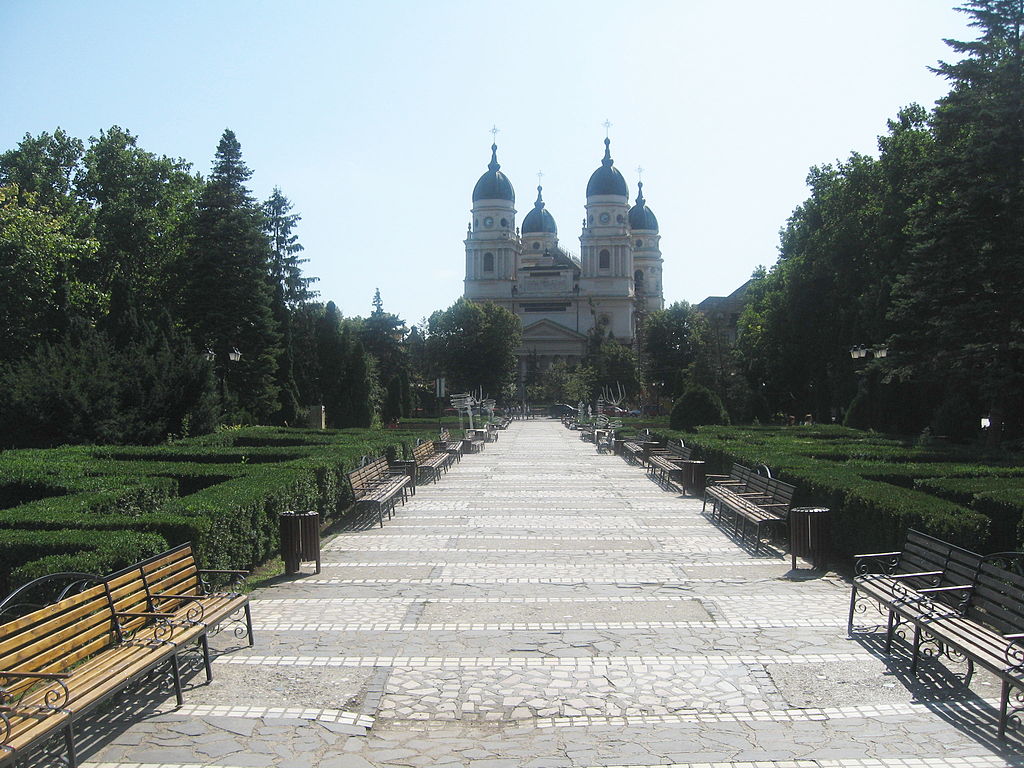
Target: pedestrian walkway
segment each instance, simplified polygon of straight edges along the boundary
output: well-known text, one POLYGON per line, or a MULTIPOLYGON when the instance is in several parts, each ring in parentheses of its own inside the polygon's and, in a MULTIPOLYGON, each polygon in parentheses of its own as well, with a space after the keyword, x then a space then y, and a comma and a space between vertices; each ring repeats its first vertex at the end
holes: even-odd
POLYGON ((966 696, 954 682, 925 670, 925 685, 907 678, 904 657, 887 664, 870 640, 848 640, 845 627, 849 588, 840 578, 803 569, 791 572, 789 558, 770 553, 755 557, 702 516, 700 502, 663 489, 618 457, 599 454, 556 421, 516 422, 482 453, 467 456, 437 484, 422 487, 385 527, 341 533, 325 543, 323 570, 254 593, 255 646, 219 654, 210 686, 197 676, 181 710, 162 701, 144 721, 112 713, 99 725, 88 768, 365 768, 388 766, 503 768, 666 766, 745 768, 993 767, 1018 764, 1019 741, 1006 750, 995 740, 994 683, 981 677, 966 696))

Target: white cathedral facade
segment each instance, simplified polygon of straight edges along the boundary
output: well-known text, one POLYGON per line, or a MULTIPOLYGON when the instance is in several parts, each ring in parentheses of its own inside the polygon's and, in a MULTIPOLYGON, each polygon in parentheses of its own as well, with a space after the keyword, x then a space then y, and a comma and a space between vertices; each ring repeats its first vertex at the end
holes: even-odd
POLYGON ((521 373, 532 356, 543 369, 557 361, 576 363, 584 354, 588 333, 598 325, 623 344, 633 344, 639 319, 645 313, 663 308, 662 261, 657 218, 645 203, 640 182, 636 202, 630 207, 627 184, 610 157, 610 141, 606 138, 604 157, 586 185, 586 216, 580 237, 579 257, 559 246, 556 222, 543 203, 540 185, 535 204, 517 228, 514 189, 497 161, 497 146, 493 144, 491 162, 472 190, 472 217, 465 242, 466 262, 464 297, 477 301, 490 301, 507 308, 521 319, 523 331, 522 345, 518 351, 521 373))

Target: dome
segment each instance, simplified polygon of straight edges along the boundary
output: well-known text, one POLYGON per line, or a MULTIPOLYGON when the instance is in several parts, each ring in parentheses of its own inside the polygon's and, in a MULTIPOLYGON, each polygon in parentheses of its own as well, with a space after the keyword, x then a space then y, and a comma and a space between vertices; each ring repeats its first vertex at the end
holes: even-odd
POLYGON ((605 138, 605 154, 600 167, 592 175, 588 183, 586 191, 587 197, 599 195, 616 195, 628 198, 628 189, 622 174, 614 167, 610 152, 610 140, 605 138))
POLYGON ((514 204, 515 200, 514 191, 510 182, 506 176, 500 172, 500 166, 496 158, 497 145, 492 143, 492 158, 487 171, 480 177, 473 190, 472 197, 473 203, 479 200, 492 199, 508 200, 514 204))
POLYGON ((628 219, 629 227, 633 230, 658 230, 658 222, 653 212, 646 206, 646 202, 642 194, 642 182, 638 182, 638 194, 636 200, 636 204, 628 211, 628 219))
POLYGON ((546 209, 541 194, 542 186, 537 186, 538 196, 534 207, 526 216, 522 221, 521 232, 524 235, 528 234, 543 233, 557 234, 557 227, 552 216, 546 209))

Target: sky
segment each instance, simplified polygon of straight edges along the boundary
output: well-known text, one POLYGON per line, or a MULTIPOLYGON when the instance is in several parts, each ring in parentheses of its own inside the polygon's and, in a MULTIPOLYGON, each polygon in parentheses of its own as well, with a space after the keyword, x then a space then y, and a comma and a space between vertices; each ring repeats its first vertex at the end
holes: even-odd
POLYGON ((535 201, 538 172, 543 172, 544 199, 558 226, 561 245, 578 254, 586 183, 603 156, 606 120, 614 159, 634 196, 640 166, 647 203, 659 219, 666 302, 730 294, 759 266, 776 262, 780 228, 806 196, 808 169, 847 158, 851 152, 876 154, 877 138, 902 106, 915 102, 929 107, 949 89, 928 67, 955 56, 942 40, 975 38, 951 0, 735 0, 731 2, 558 0, 499 3, 486 0, 390 0, 366 1, 156 0, 0 0, 0 151, 14 147, 23 136, 61 128, 84 141, 115 124, 132 132, 147 151, 184 159, 206 175, 223 130, 236 132, 259 200, 279 186, 302 217, 297 231, 323 302, 332 299, 346 316, 369 314, 375 288, 380 290, 385 308, 413 324, 461 297, 472 188, 490 160, 491 128, 497 127, 498 160, 515 188, 518 224, 535 201))

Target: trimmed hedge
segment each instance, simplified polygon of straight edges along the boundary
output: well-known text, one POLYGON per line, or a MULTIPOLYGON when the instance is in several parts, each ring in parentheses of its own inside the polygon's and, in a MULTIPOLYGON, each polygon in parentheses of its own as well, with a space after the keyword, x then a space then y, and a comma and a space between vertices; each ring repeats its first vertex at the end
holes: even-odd
POLYGON ((48 574, 60 572, 109 573, 167 549, 169 542, 159 535, 122 531, 112 531, 101 537, 90 531, 73 530, 52 531, 0 530, 0 588, 5 594, 19 585, 48 574))
POLYGON ((1007 496, 994 488, 1020 483, 1021 469, 1009 466, 985 465, 970 461, 971 457, 956 449, 916 445, 894 438, 831 425, 819 427, 700 427, 696 434, 666 432, 699 449, 711 472, 727 472, 733 462, 755 466, 761 464, 769 465, 774 475, 797 486, 796 506, 819 505, 833 509, 831 533, 833 549, 840 554, 890 550, 899 547, 908 528, 913 527, 974 550, 1017 549, 1019 539, 1014 530, 1021 519, 1021 511, 1006 510, 1007 496), (955 496, 937 493, 930 481, 941 477, 985 478, 997 495, 955 496))
POLYGON ((10 589, 35 574, 71 569, 100 572, 132 563, 166 546, 192 541, 205 568, 252 568, 278 551, 278 516, 282 511, 316 509, 325 521, 337 517, 352 501, 346 475, 364 455, 404 456, 411 448, 412 436, 397 430, 345 430, 325 431, 253 427, 225 431, 170 445, 147 447, 81 447, 0 452, 0 488, 6 488, 10 506, 0 512, 0 583, 10 589), (27 540, 39 543, 18 549, 27 540))

